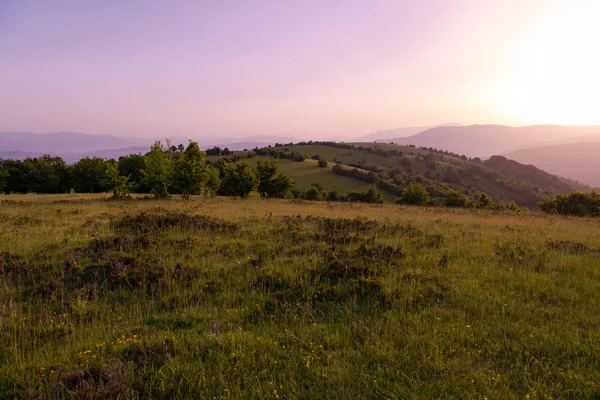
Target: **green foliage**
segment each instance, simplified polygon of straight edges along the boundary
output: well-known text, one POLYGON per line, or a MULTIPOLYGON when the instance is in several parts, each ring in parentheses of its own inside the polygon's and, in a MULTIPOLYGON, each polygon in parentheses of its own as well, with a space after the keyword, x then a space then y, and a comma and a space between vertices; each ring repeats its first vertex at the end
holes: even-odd
POLYGON ((318 167, 320 167, 324 168, 328 166, 328 163, 326 158, 321 157, 318 161, 318 167))
POLYGON ((214 197, 217 193, 221 185, 220 171, 216 168, 211 166, 206 166, 206 183, 204 187, 204 192, 205 196, 214 197))
POLYGON ((200 194, 204 189, 207 179, 207 173, 204 158, 204 154, 200 149, 197 143, 191 141, 183 152, 176 153, 173 163, 173 184, 176 190, 181 194, 183 198, 187 200, 191 194, 200 194))
POLYGON ((307 188, 303 194, 304 199, 309 200, 316 201, 320 201, 324 200, 325 196, 325 191, 323 187, 319 182, 315 182, 308 188, 307 188))
POLYGON ((145 168, 145 156, 138 154, 132 154, 130 155, 120 157, 118 161, 118 167, 120 175, 129 177, 129 181, 132 185, 132 190, 133 190, 139 193, 151 193, 152 188, 142 182, 144 177, 142 170, 145 168))
POLYGON ((247 198, 250 192, 257 190, 260 180, 256 171, 245 162, 239 162, 235 164, 225 164, 222 169, 221 193, 226 196, 234 196, 243 198, 247 198))
POLYGON ((367 203, 380 204, 384 202, 383 195, 378 191, 376 186, 372 185, 364 192, 350 192, 348 195, 348 200, 351 201, 367 203))
POLYGON ((160 199, 168 198, 169 194, 168 189, 171 181, 172 171, 172 156, 169 152, 169 149, 164 147, 160 141, 156 141, 151 147, 149 152, 144 159, 144 169, 141 171, 144 176, 143 183, 151 188, 151 192, 155 198, 160 199))
POLYGON ((403 204, 416 205, 426 205, 429 201, 429 195, 426 189, 423 185, 415 183, 411 183, 403 190, 401 196, 397 199, 397 203, 403 204))
POLYGON ((257 167, 256 167, 259 178, 258 190, 262 197, 275 198, 282 198, 286 197, 293 187, 293 182, 290 176, 286 174, 277 174, 278 168, 278 163, 274 160, 268 159, 264 161, 257 161, 257 167))
POLYGON ((549 213, 556 213, 566 215, 589 217, 596 217, 600 216, 600 195, 594 191, 590 193, 578 192, 573 192, 567 195, 558 194, 555 199, 545 198, 537 204, 542 212, 549 213))
POLYGON ((4 193, 7 186, 7 181, 10 176, 9 172, 4 169, 2 160, 0 158, 0 193, 4 193))
POLYGON ((36 193, 66 193, 70 188, 69 176, 67 166, 63 160, 59 157, 53 157, 49 155, 45 155, 37 158, 26 158, 23 163, 25 171, 24 178, 27 186, 27 190, 36 193))
POLYGON ((103 192, 108 189, 103 183, 107 166, 107 164, 104 159, 97 157, 92 158, 86 157, 81 159, 70 168, 70 175, 72 188, 79 193, 98 193, 103 192))
POLYGON ((130 193, 131 185, 129 182, 129 177, 120 175, 117 163, 111 162, 107 162, 105 166, 105 176, 101 183, 105 187, 113 193, 112 199, 118 200, 128 198, 130 193))
POLYGON ((476 207, 479 208, 488 208, 492 205, 492 201, 491 200, 487 195, 487 194, 482 192, 479 197, 476 203, 476 207))
POLYGON ((449 207, 458 207, 463 208, 470 207, 470 202, 468 198, 461 192, 454 190, 449 190, 444 201, 444 206, 449 207))

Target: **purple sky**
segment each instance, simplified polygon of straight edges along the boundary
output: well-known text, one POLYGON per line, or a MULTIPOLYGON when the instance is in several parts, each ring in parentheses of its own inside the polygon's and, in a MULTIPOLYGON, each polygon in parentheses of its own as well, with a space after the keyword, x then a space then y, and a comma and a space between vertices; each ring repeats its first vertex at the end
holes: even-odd
POLYGON ((279 1, 89 0, 0 0, 0 130, 43 132, 63 130, 129 136, 182 135, 197 137, 221 136, 278 135, 302 137, 353 137, 381 129, 455 122, 469 123, 560 123, 546 118, 528 84, 531 65, 542 65, 546 52, 526 64, 515 63, 531 52, 529 46, 539 48, 548 29, 555 33, 565 9, 577 11, 570 23, 576 25, 587 5, 548 0, 453 0, 279 1), (519 104, 530 113, 521 113, 510 104, 519 104))

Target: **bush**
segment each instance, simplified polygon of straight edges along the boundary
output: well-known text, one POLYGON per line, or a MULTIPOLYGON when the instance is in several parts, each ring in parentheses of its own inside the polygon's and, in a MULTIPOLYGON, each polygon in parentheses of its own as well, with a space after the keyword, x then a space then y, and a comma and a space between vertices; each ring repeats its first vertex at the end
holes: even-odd
POLYGON ((422 185, 414 183, 411 183, 403 190, 401 196, 397 198, 396 202, 401 204, 418 205, 426 205, 429 201, 429 195, 425 187, 422 185))
POLYGON ((545 198, 537 204, 541 211, 547 213, 556 213, 565 215, 582 216, 587 216, 596 217, 600 216, 600 195, 594 191, 590 193, 578 192, 573 192, 567 195, 561 194, 557 195, 555 199, 545 198))
POLYGON ((470 206, 470 202, 468 198, 462 193, 458 191, 454 190, 450 190, 446 196, 443 204, 447 207, 458 207, 465 208, 470 206))
POLYGON ((328 163, 326 159, 324 158, 320 158, 318 161, 318 167, 323 167, 321 168, 327 167, 328 163))

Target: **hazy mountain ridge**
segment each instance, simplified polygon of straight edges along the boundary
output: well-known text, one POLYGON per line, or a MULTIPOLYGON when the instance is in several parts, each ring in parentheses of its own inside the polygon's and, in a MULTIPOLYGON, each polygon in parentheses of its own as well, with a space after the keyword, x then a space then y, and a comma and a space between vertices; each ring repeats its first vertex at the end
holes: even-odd
MULTIPOLYGON (((109 135, 97 135, 75 132, 36 133, 20 132, 0 132, 0 159, 11 159, 22 160, 29 157, 39 157, 45 154, 62 157, 67 163, 73 163, 84 157, 117 158, 121 156, 138 153, 145 154, 154 141, 160 140, 164 143, 166 139, 152 138, 126 137, 122 138, 109 135)), ((259 135, 245 138, 199 138, 195 139, 203 149, 218 146, 232 150, 241 150, 272 145, 278 142, 291 142, 298 139, 288 137, 259 135)), ((171 143, 176 145, 181 143, 185 144, 191 139, 184 137, 171 137, 171 143)))
POLYGON ((533 126, 513 127, 501 125, 473 125, 469 126, 446 126, 433 128, 408 137, 396 137, 388 141, 403 145, 413 145, 441 149, 473 157, 487 158, 495 154, 503 154, 529 147, 536 147, 541 144, 553 141, 569 141, 585 135, 600 135, 600 126, 587 125, 579 126, 537 125, 533 126))
POLYGON ((406 127, 391 129, 381 130, 359 137, 354 140, 357 142, 371 141, 375 140, 388 141, 392 138, 405 137, 413 136, 417 134, 433 128, 448 126, 464 126, 459 123, 447 123, 445 124, 435 125, 431 126, 411 127, 406 127))
POLYGON ((578 142, 536 147, 509 152, 505 156, 518 162, 526 164, 532 164, 549 172, 571 178, 595 187, 600 187, 600 150, 600 142, 578 142))

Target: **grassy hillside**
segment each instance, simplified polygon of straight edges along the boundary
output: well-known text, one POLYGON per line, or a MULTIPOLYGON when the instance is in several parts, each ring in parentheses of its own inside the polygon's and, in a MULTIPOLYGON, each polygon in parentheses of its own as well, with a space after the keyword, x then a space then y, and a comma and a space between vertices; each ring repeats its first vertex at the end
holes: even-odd
POLYGON ((600 394, 600 372, 597 305, 600 300, 600 221, 489 211, 318 203, 283 200, 235 200, 227 198, 159 201, 141 200, 118 202, 65 197, 34 199, 29 201, 0 203, 0 396, 4 398, 398 398, 549 399, 597 398, 600 394))
MULTIPOLYGON (((296 153, 308 158, 316 156, 323 157, 329 161, 374 172, 378 176, 367 182, 385 181, 377 186, 397 196, 408 183, 415 181, 426 186, 431 196, 441 202, 450 189, 458 190, 474 200, 484 191, 497 201, 506 204, 514 200, 518 205, 536 209, 537 203, 544 197, 552 197, 559 193, 568 193, 575 190, 572 186, 552 175, 535 167, 524 165, 496 156, 489 160, 483 161, 439 150, 389 144, 369 143, 353 143, 349 144, 333 143, 304 143, 261 149, 267 154, 283 157, 296 153)), ((296 180, 298 175, 293 175, 296 180)))

